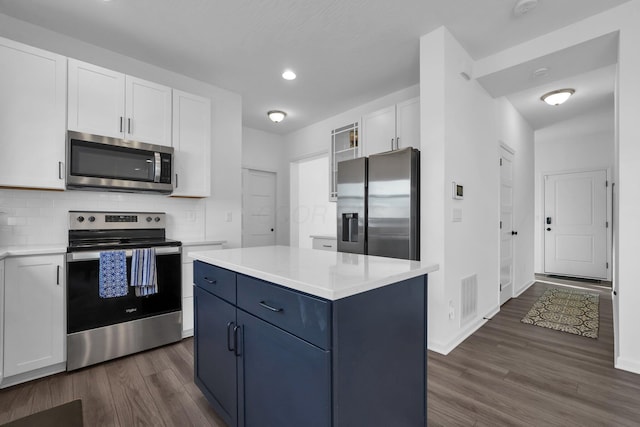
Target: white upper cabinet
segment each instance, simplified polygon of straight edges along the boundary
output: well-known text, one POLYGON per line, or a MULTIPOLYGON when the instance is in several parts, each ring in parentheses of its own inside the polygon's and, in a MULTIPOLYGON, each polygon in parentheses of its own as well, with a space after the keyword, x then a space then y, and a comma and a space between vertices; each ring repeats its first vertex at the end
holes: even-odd
POLYGON ((66 90, 66 57, 0 38, 0 186, 54 189, 64 189, 66 90))
POLYGON ((173 90, 173 141, 175 165, 175 189, 171 196, 196 197, 210 197, 210 184, 211 116, 211 103, 210 99, 190 94, 182 91, 173 90))
POLYGON ((171 146, 172 112, 172 93, 171 88, 126 75, 125 84, 126 88, 125 105, 125 111, 127 116, 126 139, 166 146, 171 146))
POLYGON ((367 156, 371 154, 388 151, 392 150, 395 146, 396 129, 396 116, 395 105, 385 108, 364 116, 362 119, 362 142, 364 150, 364 154, 367 156))
POLYGON ((421 143, 420 138, 420 104, 419 97, 418 97, 396 104, 396 149, 406 148, 407 147, 420 148, 421 143))
POLYGON ((125 75, 114 71, 75 60, 69 59, 68 71, 69 75, 68 104, 68 128, 72 130, 111 137, 120 138, 124 137, 125 103, 125 75))
POLYGON ((171 146, 171 88, 76 60, 69 58, 69 76, 68 129, 77 131, 167 146, 171 146))
POLYGON ((420 118, 419 109, 420 107, 419 98, 414 98, 377 111, 364 116, 362 120, 362 129, 363 135, 362 142, 365 156, 378 153, 409 147, 420 148, 420 118))

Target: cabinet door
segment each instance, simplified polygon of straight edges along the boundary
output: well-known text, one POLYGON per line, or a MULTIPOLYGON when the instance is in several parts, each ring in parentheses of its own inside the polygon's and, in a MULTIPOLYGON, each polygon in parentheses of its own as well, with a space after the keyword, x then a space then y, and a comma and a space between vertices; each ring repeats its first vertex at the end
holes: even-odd
POLYGON ((4 39, 0 39, 0 111, 0 186, 57 189, 64 189, 65 126, 66 104, 66 58, 62 56, 4 39))
POLYGON ((239 424, 249 427, 324 426, 331 426, 331 369, 330 352, 321 349, 243 311, 238 310, 238 323, 242 325, 240 366, 239 371, 239 424))
POLYGON ((65 361, 64 346, 66 332, 64 314, 64 255, 50 255, 46 256, 19 257, 6 259, 5 294, 5 327, 4 376, 7 377, 63 362, 65 361))
POLYGON ((237 358, 234 351, 228 349, 232 347, 233 337, 233 327, 236 317, 236 308, 230 304, 197 286, 194 290, 195 298, 195 345, 194 349, 195 365, 195 381, 217 412, 229 426, 237 426, 237 358))
POLYGON ((362 142, 366 156, 377 153, 389 151, 395 148, 396 126, 396 120, 395 105, 385 108, 362 117, 362 124, 363 140, 362 142))
POLYGON ((396 131, 398 140, 396 149, 411 147, 420 149, 420 106, 419 97, 417 97, 398 104, 396 110, 397 116, 396 131))
POLYGON ((120 138, 124 137, 125 117, 125 75, 117 72, 73 59, 69 59, 68 126, 70 130, 105 136, 120 138))
POLYGON ((171 196, 210 197, 210 167, 211 161, 210 157, 211 135, 211 103, 209 99, 179 91, 173 90, 173 134, 172 143, 175 150, 175 189, 171 196))
POLYGON ((125 139, 166 146, 171 146, 171 88, 127 75, 125 81, 126 116, 125 131, 125 139))

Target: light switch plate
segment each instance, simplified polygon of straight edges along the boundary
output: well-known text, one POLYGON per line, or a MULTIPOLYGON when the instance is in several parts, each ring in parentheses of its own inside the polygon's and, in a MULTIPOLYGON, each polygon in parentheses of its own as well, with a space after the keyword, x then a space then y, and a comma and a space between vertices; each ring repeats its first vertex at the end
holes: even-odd
POLYGON ((460 208, 453 208, 452 211, 452 222, 462 222, 462 209, 460 208))

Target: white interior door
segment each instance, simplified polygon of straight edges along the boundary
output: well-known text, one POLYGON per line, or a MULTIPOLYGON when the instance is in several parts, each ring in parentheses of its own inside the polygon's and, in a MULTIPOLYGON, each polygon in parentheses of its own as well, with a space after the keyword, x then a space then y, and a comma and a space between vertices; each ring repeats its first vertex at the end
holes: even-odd
POLYGON ((515 233, 513 225, 513 154, 505 148, 501 146, 500 171, 501 180, 500 201, 500 234, 501 238, 500 253, 500 304, 503 304, 513 296, 514 260, 514 248, 513 241, 515 233))
POLYGON ((250 169, 243 169, 243 204, 242 227, 243 247, 263 246, 276 245, 276 233, 275 229, 276 217, 276 173, 261 171, 250 169))
POLYGON ((606 195, 606 170, 549 175, 545 176, 545 210, 544 227, 545 273, 569 276, 607 279, 607 247, 606 238, 607 234, 606 195))

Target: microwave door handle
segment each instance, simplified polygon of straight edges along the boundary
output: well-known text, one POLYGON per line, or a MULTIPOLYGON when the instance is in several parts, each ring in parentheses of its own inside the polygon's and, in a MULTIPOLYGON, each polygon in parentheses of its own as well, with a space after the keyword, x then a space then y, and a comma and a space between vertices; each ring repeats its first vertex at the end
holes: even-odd
POLYGON ((155 184, 160 182, 161 170, 161 156, 159 152, 154 152, 154 180, 155 184))

